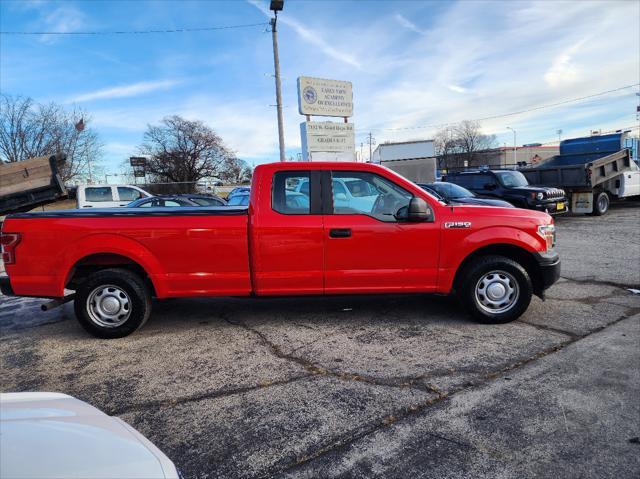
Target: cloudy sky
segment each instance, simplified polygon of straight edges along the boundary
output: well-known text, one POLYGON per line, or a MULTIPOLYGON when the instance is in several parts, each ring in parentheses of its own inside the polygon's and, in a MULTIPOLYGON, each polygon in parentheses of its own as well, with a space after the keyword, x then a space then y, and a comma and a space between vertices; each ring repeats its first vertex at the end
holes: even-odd
MULTIPOLYGON (((299 123, 304 119, 297 112, 296 78, 304 75, 353 81, 357 145, 370 130, 378 141, 430 138, 439 125, 469 119, 480 119, 485 132, 496 134, 500 144, 513 145, 513 133, 505 127, 516 128, 518 144, 557 141, 556 130, 563 129, 563 137, 583 135, 594 129, 611 130, 636 126, 637 87, 621 88, 640 83, 640 1, 507 2, 457 1, 287 1, 279 22, 279 34, 287 156, 296 156, 300 147, 299 123), (617 91, 577 101, 568 101, 612 90, 617 91)), ((178 114, 208 123, 244 160, 256 164, 278 158, 272 48, 266 1, 70 1, 62 2, 1 0, 0 5, 0 30, 4 32, 98 32, 164 30, 262 24, 251 27, 176 33, 73 35, 0 35, 0 86, 1 92, 29 96, 40 102, 54 101, 87 109, 104 145, 106 171, 117 172, 122 161, 136 152, 147 124, 159 122, 165 115, 178 114)))

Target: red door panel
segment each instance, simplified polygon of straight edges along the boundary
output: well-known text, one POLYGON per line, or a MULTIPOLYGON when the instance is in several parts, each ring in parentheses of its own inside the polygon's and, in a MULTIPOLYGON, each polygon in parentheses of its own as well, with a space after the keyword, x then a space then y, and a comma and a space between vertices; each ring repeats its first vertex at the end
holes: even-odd
POLYGON ((437 274, 439 226, 435 223, 393 223, 383 222, 365 215, 326 215, 324 219, 325 233, 325 293, 372 292, 432 291, 436 290, 437 274), (332 229, 351 229, 350 237, 331 238, 330 233, 332 229))
POLYGON ((253 288, 257 295, 292 295, 323 294, 324 284, 323 218, 319 211, 320 187, 319 176, 312 172, 299 171, 285 172, 280 171, 263 178, 258 184, 267 191, 255 192, 256 210, 251 216, 253 222, 250 229, 250 244, 253 288), (299 181, 310 181, 310 196, 299 191, 299 181))

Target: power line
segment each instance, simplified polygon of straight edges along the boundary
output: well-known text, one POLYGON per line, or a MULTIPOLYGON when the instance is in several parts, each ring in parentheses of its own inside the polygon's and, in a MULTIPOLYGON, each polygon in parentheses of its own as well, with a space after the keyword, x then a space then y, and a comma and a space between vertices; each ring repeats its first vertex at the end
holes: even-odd
MULTIPOLYGON (((633 84, 577 98, 570 99, 555 103, 543 105, 536 107, 507 113, 469 120, 479 122, 494 119, 507 117, 554 107, 566 104, 596 97, 635 87, 640 85, 640 83, 633 84)), ((444 123, 409 127, 393 128, 364 128, 359 131, 367 131, 371 130, 384 131, 398 131, 422 129, 443 127, 456 124, 461 122, 450 122, 444 123)))
POLYGON ((39 32, 19 31, 0 31, 0 35, 115 35, 138 34, 180 33, 199 32, 234 29, 247 28, 262 26, 268 26, 270 23, 261 22, 263 23, 243 24, 239 25, 219 26, 195 28, 159 29, 161 30, 143 30, 121 31, 72 31, 68 32, 60 31, 39 32))

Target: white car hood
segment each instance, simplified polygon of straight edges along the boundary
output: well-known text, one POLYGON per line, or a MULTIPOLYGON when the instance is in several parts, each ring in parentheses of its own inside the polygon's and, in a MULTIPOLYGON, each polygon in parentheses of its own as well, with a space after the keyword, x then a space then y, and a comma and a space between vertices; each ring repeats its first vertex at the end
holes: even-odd
POLYGON ((99 479, 114 478, 177 478, 178 474, 173 464, 162 452, 143 436, 119 418, 111 417, 86 403, 65 394, 53 393, 9 393, 0 395, 0 475, 1 479, 26 478, 32 479, 75 478, 99 479))

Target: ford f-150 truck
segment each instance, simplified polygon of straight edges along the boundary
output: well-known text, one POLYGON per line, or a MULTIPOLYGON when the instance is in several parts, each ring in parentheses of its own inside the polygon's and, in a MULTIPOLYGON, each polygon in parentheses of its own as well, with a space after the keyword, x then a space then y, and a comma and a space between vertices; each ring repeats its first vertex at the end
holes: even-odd
POLYGON ((255 169, 248 207, 98 209, 9 214, 2 228, 3 258, 8 276, 0 279, 3 294, 53 298, 56 305, 74 298, 75 313, 82 327, 101 338, 124 337, 142 326, 151 314, 151 297, 242 296, 408 293, 455 293, 466 309, 480 322, 502 323, 517 319, 527 308, 533 294, 543 297, 544 291, 560 277, 560 261, 554 249, 555 232, 552 218, 546 213, 522 209, 445 204, 406 179, 382 166, 354 163, 297 163, 262 164, 255 169), (334 189, 334 185, 358 181, 364 195, 376 194, 374 201, 349 204, 334 189), (300 182, 308 182, 308 194, 300 193, 300 182))

